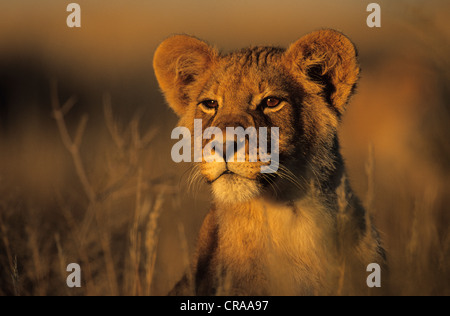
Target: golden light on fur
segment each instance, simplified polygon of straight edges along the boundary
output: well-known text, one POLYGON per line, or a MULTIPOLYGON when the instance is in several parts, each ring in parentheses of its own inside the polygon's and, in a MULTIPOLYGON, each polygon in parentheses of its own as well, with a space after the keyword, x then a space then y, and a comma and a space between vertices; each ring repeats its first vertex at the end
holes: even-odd
POLYGON ((203 41, 184 35, 171 37, 162 43, 156 51, 154 59, 155 73, 169 104, 180 117, 179 126, 184 126, 193 131, 194 119, 205 121, 202 128, 215 127, 223 130, 227 127, 279 128, 279 150, 282 167, 278 173, 262 176, 255 162, 201 162, 200 168, 205 180, 212 184, 213 206, 201 230, 196 253, 192 266, 193 284, 185 276, 175 287, 172 294, 188 294, 188 290, 194 288, 196 294, 238 294, 253 295, 286 294, 331 294, 341 292, 351 293, 352 289, 338 282, 342 263, 357 271, 355 275, 362 276, 366 266, 374 261, 384 265, 385 258, 376 233, 359 201, 354 196, 345 177, 345 167, 340 153, 337 132, 339 123, 359 75, 359 68, 354 46, 344 35, 333 30, 322 30, 304 36, 287 49, 272 47, 254 47, 223 55, 203 41), (273 107, 283 103, 278 110, 271 110, 263 100, 278 100, 273 107), (205 110, 205 100, 214 105, 205 110), (227 284, 225 289, 221 284, 224 279, 227 284))
MULTIPOLYGON (((174 163, 169 155, 174 142, 169 136, 178 119, 165 102, 153 70, 153 54, 160 43, 171 34, 192 34, 212 44, 204 46, 207 51, 213 49, 222 58, 243 47, 279 46, 282 55, 311 30, 329 27, 338 29, 356 44, 361 67, 357 88, 343 115, 329 107, 314 108, 315 100, 305 104, 303 125, 313 132, 310 141, 336 127, 339 134, 339 144, 346 167, 346 180, 354 191, 345 193, 347 185, 341 185, 337 193, 338 212, 337 219, 312 212, 320 207, 314 198, 305 200, 297 217, 292 216, 292 206, 273 207, 279 211, 261 215, 247 207, 249 196, 245 195, 234 215, 243 216, 242 228, 275 230, 276 223, 288 223, 300 228, 299 223, 338 222, 339 232, 353 226, 345 207, 347 199, 358 195, 365 207, 367 218, 379 231, 389 261, 389 272, 382 269, 380 289, 358 288, 368 275, 364 268, 340 259, 331 279, 332 294, 385 295, 450 295, 450 259, 450 194, 449 92, 448 35, 449 1, 397 1, 385 6, 381 3, 383 26, 377 30, 366 26, 366 5, 352 2, 322 1, 240 1, 236 2, 200 0, 175 5, 162 1, 116 1, 106 4, 95 1, 82 1, 82 30, 70 30, 65 26, 66 8, 53 1, 41 1, 38 8, 31 10, 29 1, 4 1, 0 44, 0 295, 166 295, 191 266, 195 249, 213 247, 216 216, 206 216, 214 201, 213 186, 205 183, 222 174, 223 167, 200 168, 202 164, 174 163), (85 127, 76 158, 83 168, 89 185, 83 187, 71 153, 67 151, 52 115, 49 75, 58 80, 60 105, 71 99, 73 109, 64 116, 68 134, 75 139, 78 128, 85 127), (65 285, 67 264, 77 262, 82 268, 82 288, 72 290, 65 285), (100 196, 103 202, 92 205, 90 196, 100 196), (252 227, 244 225, 254 219, 252 227)), ((252 196, 261 196, 254 205, 272 205, 273 200, 292 197, 297 192, 322 192, 300 177, 302 164, 291 164, 283 160, 276 174, 258 174, 252 196)), ((272 287, 280 294, 291 294, 298 281, 286 282, 293 269, 277 269, 286 257, 279 252, 267 259, 265 267, 254 265, 256 272, 270 271, 272 287)), ((273 89, 266 83, 254 93, 252 100, 236 95, 236 100, 248 101, 253 110, 263 104, 266 97, 278 96, 286 99, 285 90, 273 89)), ((215 275, 218 295, 235 291, 235 277, 219 268, 215 275)), ((322 90, 322 63, 310 66, 311 91, 322 90)), ((219 108, 228 102, 220 98, 234 83, 230 81, 227 88, 198 92, 202 100, 217 98, 219 108)), ((277 108, 263 110, 264 115, 288 117, 292 104, 283 101, 277 108)), ((276 244, 290 251, 297 245, 285 243, 291 234, 279 235, 276 244)), ((258 80, 250 70, 242 90, 250 91, 258 80)), ((297 121, 285 124, 284 135, 296 134, 297 121)), ((282 141, 283 152, 294 151, 294 142, 286 137, 282 141)), ((196 276, 188 272, 189 294, 195 294, 196 276)), ((242 243, 231 242, 236 249, 245 249, 247 230, 242 230, 242 243)), ((360 245, 363 253, 373 244, 368 234, 360 245)), ((344 233, 330 240, 345 241, 351 234, 344 233)), ((323 173, 316 169, 306 179, 320 177, 323 173)), ((219 189, 226 202, 237 201, 219 189)), ((245 263, 246 251, 235 251, 245 263)), ((267 245, 276 242, 271 236, 265 239, 267 245)), ((245 58, 234 68, 246 67, 245 58)), ((312 256, 301 264, 312 264, 312 256)), ((298 239, 306 248, 308 240, 298 239)))

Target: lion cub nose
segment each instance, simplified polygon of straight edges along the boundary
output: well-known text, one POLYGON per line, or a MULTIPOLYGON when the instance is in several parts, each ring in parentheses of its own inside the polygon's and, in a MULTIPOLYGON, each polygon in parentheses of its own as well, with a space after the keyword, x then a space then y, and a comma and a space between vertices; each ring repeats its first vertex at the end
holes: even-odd
POLYGON ((237 161, 235 156, 239 153, 248 153, 248 143, 245 136, 240 135, 239 130, 246 131, 248 127, 253 127, 252 121, 250 117, 244 113, 237 114, 223 114, 216 118, 218 123, 216 126, 222 131, 223 135, 223 141, 220 147, 223 151, 220 153, 216 153, 222 156, 225 162, 232 161, 237 161))
POLYGON ((243 151, 245 155, 246 145, 245 138, 243 139, 237 140, 237 136, 228 134, 224 137, 223 149, 222 156, 225 162, 236 161, 237 161, 236 157, 238 153, 238 152, 243 151))
POLYGON ((228 132, 223 131, 222 138, 215 138, 210 141, 213 145, 212 155, 221 161, 228 162, 234 162, 238 161, 242 162, 245 161, 245 158, 243 159, 248 151, 249 146, 245 136, 242 136, 238 133, 236 134, 228 129, 228 132))

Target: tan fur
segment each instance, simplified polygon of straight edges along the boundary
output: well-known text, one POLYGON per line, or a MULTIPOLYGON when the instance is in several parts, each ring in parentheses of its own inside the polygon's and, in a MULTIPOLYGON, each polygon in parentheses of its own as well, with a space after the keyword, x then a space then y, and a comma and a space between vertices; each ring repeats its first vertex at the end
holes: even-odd
POLYGON ((286 49, 271 47, 255 47, 223 55, 207 44, 193 37, 181 35, 172 37, 163 42, 155 53, 154 67, 157 78, 169 104, 180 117, 179 125, 187 127, 193 132, 193 119, 202 119, 204 128, 214 126, 223 130, 227 127, 279 127, 280 167, 276 174, 260 174, 262 162, 201 162, 197 166, 206 181, 211 184, 213 195, 213 207, 203 223, 191 271, 175 287, 171 294, 188 294, 211 295, 220 294, 254 295, 341 294, 356 293, 365 288, 366 266, 373 262, 384 265, 384 256, 376 231, 371 225, 361 204, 352 192, 347 180, 343 160, 340 154, 337 133, 340 120, 359 76, 359 67, 354 46, 343 34, 332 30, 322 30, 306 35, 286 49), (263 107, 266 97, 275 97, 282 102, 275 108, 263 107), (217 108, 211 109, 201 105, 204 100, 217 100, 217 108))

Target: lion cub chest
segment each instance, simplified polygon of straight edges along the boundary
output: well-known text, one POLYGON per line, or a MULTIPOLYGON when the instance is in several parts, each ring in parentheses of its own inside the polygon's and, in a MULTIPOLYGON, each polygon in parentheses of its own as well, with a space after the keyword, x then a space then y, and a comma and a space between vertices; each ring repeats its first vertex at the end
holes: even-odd
POLYGON ((278 295, 286 295, 315 294, 326 291, 327 285, 332 278, 335 262, 335 245, 329 243, 334 239, 335 230, 332 217, 325 207, 312 200, 307 199, 286 205, 274 203, 266 200, 258 200, 239 207, 217 210, 217 245, 215 259, 215 263, 221 272, 218 288, 223 290, 225 294, 278 295))

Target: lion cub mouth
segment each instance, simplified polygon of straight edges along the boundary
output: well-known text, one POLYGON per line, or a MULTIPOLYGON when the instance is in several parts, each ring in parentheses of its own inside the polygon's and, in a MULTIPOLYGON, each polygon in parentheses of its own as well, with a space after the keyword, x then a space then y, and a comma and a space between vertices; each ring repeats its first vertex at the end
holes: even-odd
POLYGON ((241 174, 238 172, 232 171, 228 169, 227 169, 216 178, 209 183, 213 183, 219 179, 223 177, 240 177, 245 178, 249 180, 255 181, 256 179, 256 177, 252 178, 252 177, 241 174))
POLYGON ((230 175, 235 175, 239 176, 240 175, 236 174, 233 172, 229 170, 226 170, 210 183, 214 183, 217 180, 223 176, 230 175))
POLYGON ((262 191, 263 186, 258 179, 260 167, 260 164, 256 163, 216 163, 203 163, 201 167, 202 174, 206 180, 212 187, 213 195, 217 202, 222 202, 233 203, 247 201, 260 195, 262 191))
POLYGON ((211 184, 214 198, 217 202, 228 203, 228 204, 239 203, 245 202, 255 198, 261 195, 262 189, 262 185, 258 181, 247 178, 232 172, 226 172, 219 177, 211 184))

